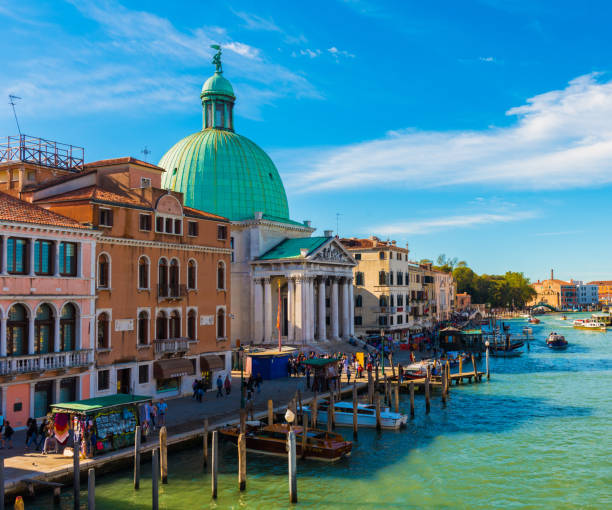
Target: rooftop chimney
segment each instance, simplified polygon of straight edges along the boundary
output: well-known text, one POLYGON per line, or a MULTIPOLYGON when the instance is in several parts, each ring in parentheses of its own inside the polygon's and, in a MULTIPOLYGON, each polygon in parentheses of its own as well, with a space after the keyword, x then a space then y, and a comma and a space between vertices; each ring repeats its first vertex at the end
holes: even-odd
POLYGON ((309 250, 306 248, 300 248, 300 255, 303 259, 304 258, 308 255, 309 250))
POLYGON ((555 270, 551 269, 551 280, 555 279, 554 278, 554 271, 555 270))
POLYGON ((310 228, 312 223, 310 220, 304 220, 303 223, 306 227, 310 228))

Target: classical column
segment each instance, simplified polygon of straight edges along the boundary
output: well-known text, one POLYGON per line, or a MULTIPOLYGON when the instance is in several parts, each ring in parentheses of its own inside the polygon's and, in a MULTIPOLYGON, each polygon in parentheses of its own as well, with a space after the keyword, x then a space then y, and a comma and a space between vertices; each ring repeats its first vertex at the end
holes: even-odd
POLYGON ((0 356, 4 357, 7 356, 7 319, 8 318, 4 317, 0 319, 0 356))
POLYGON ((350 328, 349 321, 350 317, 349 308, 349 289, 348 279, 344 277, 342 284, 342 338, 348 339, 350 332, 350 328))
POLYGON ((35 417, 34 413, 35 411, 35 382, 30 382, 29 385, 29 394, 30 398, 29 407, 29 416, 31 417, 35 417))
POLYGON ((272 340, 273 325, 272 314, 272 296, 271 281, 269 277, 264 279, 264 341, 268 342, 272 340))
POLYGON ((354 315, 355 307, 354 296, 353 291, 354 293, 353 279, 349 277, 348 282, 348 291, 349 295, 348 299, 349 303, 349 335, 354 337, 354 315))
POLYGON ((304 339, 304 334, 303 327, 304 329, 303 302, 303 277, 297 277, 295 280, 295 290, 294 294, 295 298, 294 309, 295 324, 294 333, 294 338, 295 342, 300 342, 304 339))
POLYGON ((308 302, 308 290, 310 279, 310 277, 303 277, 302 294, 302 325, 303 330, 302 341, 306 343, 309 339, 309 330, 310 322, 308 302))
POLYGON ((325 294, 326 292, 326 288, 325 279, 321 278, 318 283, 318 339, 321 341, 326 340, 326 298, 325 294))
POLYGON ((259 277, 254 280, 254 339, 255 343, 260 343, 263 341, 264 329, 263 299, 263 288, 262 281, 259 277))
MULTIPOLYGON (((60 352, 60 318, 58 313, 55 318, 54 325, 54 339, 53 352, 60 352)), ((75 344, 72 350, 78 350, 78 347, 75 340, 75 344)), ((77 321, 78 327, 80 327, 80 321, 77 321)), ((75 331, 77 328, 75 326, 75 331)), ((76 337, 76 330, 75 335, 76 337)), ((61 309, 60 312, 61 314, 61 309)))
POLYGON ((31 312, 29 319, 28 338, 28 354, 34 354, 35 340, 35 312, 31 312))
POLYGON ((339 338, 338 310, 339 306, 338 286, 338 282, 337 278, 333 277, 331 283, 330 306, 330 335, 332 340, 338 340, 339 338))
POLYGON ((287 280, 287 322, 288 326, 287 337, 288 342, 294 341, 295 314, 294 316, 295 292, 295 284, 294 279, 289 277, 287 280))
POLYGON ((314 285, 314 281, 312 277, 309 277, 306 283, 306 311, 307 325, 306 329, 307 333, 306 341, 311 343, 314 339, 314 298, 313 293, 314 285))

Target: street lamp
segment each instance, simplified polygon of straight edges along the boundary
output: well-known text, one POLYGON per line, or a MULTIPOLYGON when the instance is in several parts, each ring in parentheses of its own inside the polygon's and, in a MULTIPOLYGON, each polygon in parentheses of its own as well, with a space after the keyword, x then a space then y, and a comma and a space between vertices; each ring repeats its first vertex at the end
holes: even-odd
POLYGON ((241 392, 241 409, 245 408, 244 382, 244 349, 241 345, 238 349, 240 362, 241 378, 240 390, 241 392))

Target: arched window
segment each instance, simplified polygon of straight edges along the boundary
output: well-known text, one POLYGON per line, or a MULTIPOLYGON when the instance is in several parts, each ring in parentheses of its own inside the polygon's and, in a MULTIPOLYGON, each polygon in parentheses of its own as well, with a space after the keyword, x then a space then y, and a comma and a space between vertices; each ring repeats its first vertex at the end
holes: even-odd
POLYGON ((159 311, 156 320, 156 338, 160 340, 167 339, 168 328, 168 321, 166 313, 163 311, 159 311))
POLYGON ((170 317, 170 331, 169 338, 181 338, 181 319, 179 313, 176 311, 172 311, 170 317))
POLYGON ((97 345, 98 349, 106 349, 110 348, 110 335, 109 328, 110 324, 109 315, 105 312, 98 314, 97 323, 97 345))
POLYGON ((138 287, 141 289, 149 289, 149 263, 146 257, 142 256, 139 260, 138 267, 138 287))
POLYGON ((158 295, 161 297, 168 297, 168 267, 166 259, 162 258, 159 262, 158 269, 158 295))
POLYGON ((74 305, 68 303, 62 308, 60 322, 60 351, 66 352, 71 351, 76 349, 75 335, 76 331, 76 311, 74 305))
POLYGON ((380 307, 384 307, 388 306, 387 303, 387 298, 385 295, 381 295, 379 298, 379 305, 380 307))
POLYGON ((170 295, 174 297, 179 295, 179 265, 177 260, 173 259, 171 262, 170 267, 169 277, 170 295))
POLYGON ((225 289, 225 265, 221 260, 218 264, 217 271, 217 287, 220 291, 225 289))
POLYGON ((26 309, 23 305, 17 304, 11 307, 8 313, 7 328, 7 355, 11 356, 19 356, 28 354, 28 340, 29 332, 28 315, 26 309))
POLYGON ((220 339, 225 338, 225 313, 224 309, 219 309, 217 312, 217 338, 220 339))
POLYGON ((195 261, 190 260, 188 264, 187 285, 189 289, 197 289, 197 269, 195 261))
POLYGON ((98 288, 109 288, 110 284, 110 258, 105 254, 101 254, 98 259, 98 288))
POLYGON ((141 311, 138 315, 138 326, 137 330, 138 340, 138 345, 147 345, 148 343, 149 317, 147 311, 141 311))
POLYGON ((49 353, 54 343, 54 317, 53 312, 50 306, 46 304, 42 304, 38 308, 35 319, 35 339, 34 350, 36 354, 45 353, 49 353))
POLYGON ((189 310, 187 318, 187 335, 190 340, 196 340, 196 323, 197 315, 195 310, 189 310))
POLYGON ((363 301, 363 297, 361 295, 357 295, 355 299, 355 307, 362 307, 363 305, 362 306, 363 301))

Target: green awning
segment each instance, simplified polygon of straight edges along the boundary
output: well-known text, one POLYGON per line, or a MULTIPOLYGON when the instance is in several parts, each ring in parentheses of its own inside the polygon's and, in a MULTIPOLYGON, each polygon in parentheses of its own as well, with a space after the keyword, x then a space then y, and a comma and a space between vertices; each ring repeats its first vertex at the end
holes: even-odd
POLYGON ((62 411, 86 413, 101 409, 131 404, 137 404, 152 400, 152 397, 135 395, 119 394, 111 395, 92 398, 73 402, 63 403, 51 404, 51 408, 56 412, 62 411))
POLYGON ((308 359, 301 362, 301 364, 307 365, 315 367, 322 367, 332 363, 338 363, 340 360, 340 358, 314 358, 312 359, 308 359))
POLYGON ((467 330, 461 331, 461 334, 466 335, 478 335, 482 334, 482 330, 478 329, 470 329, 472 330, 467 330))

